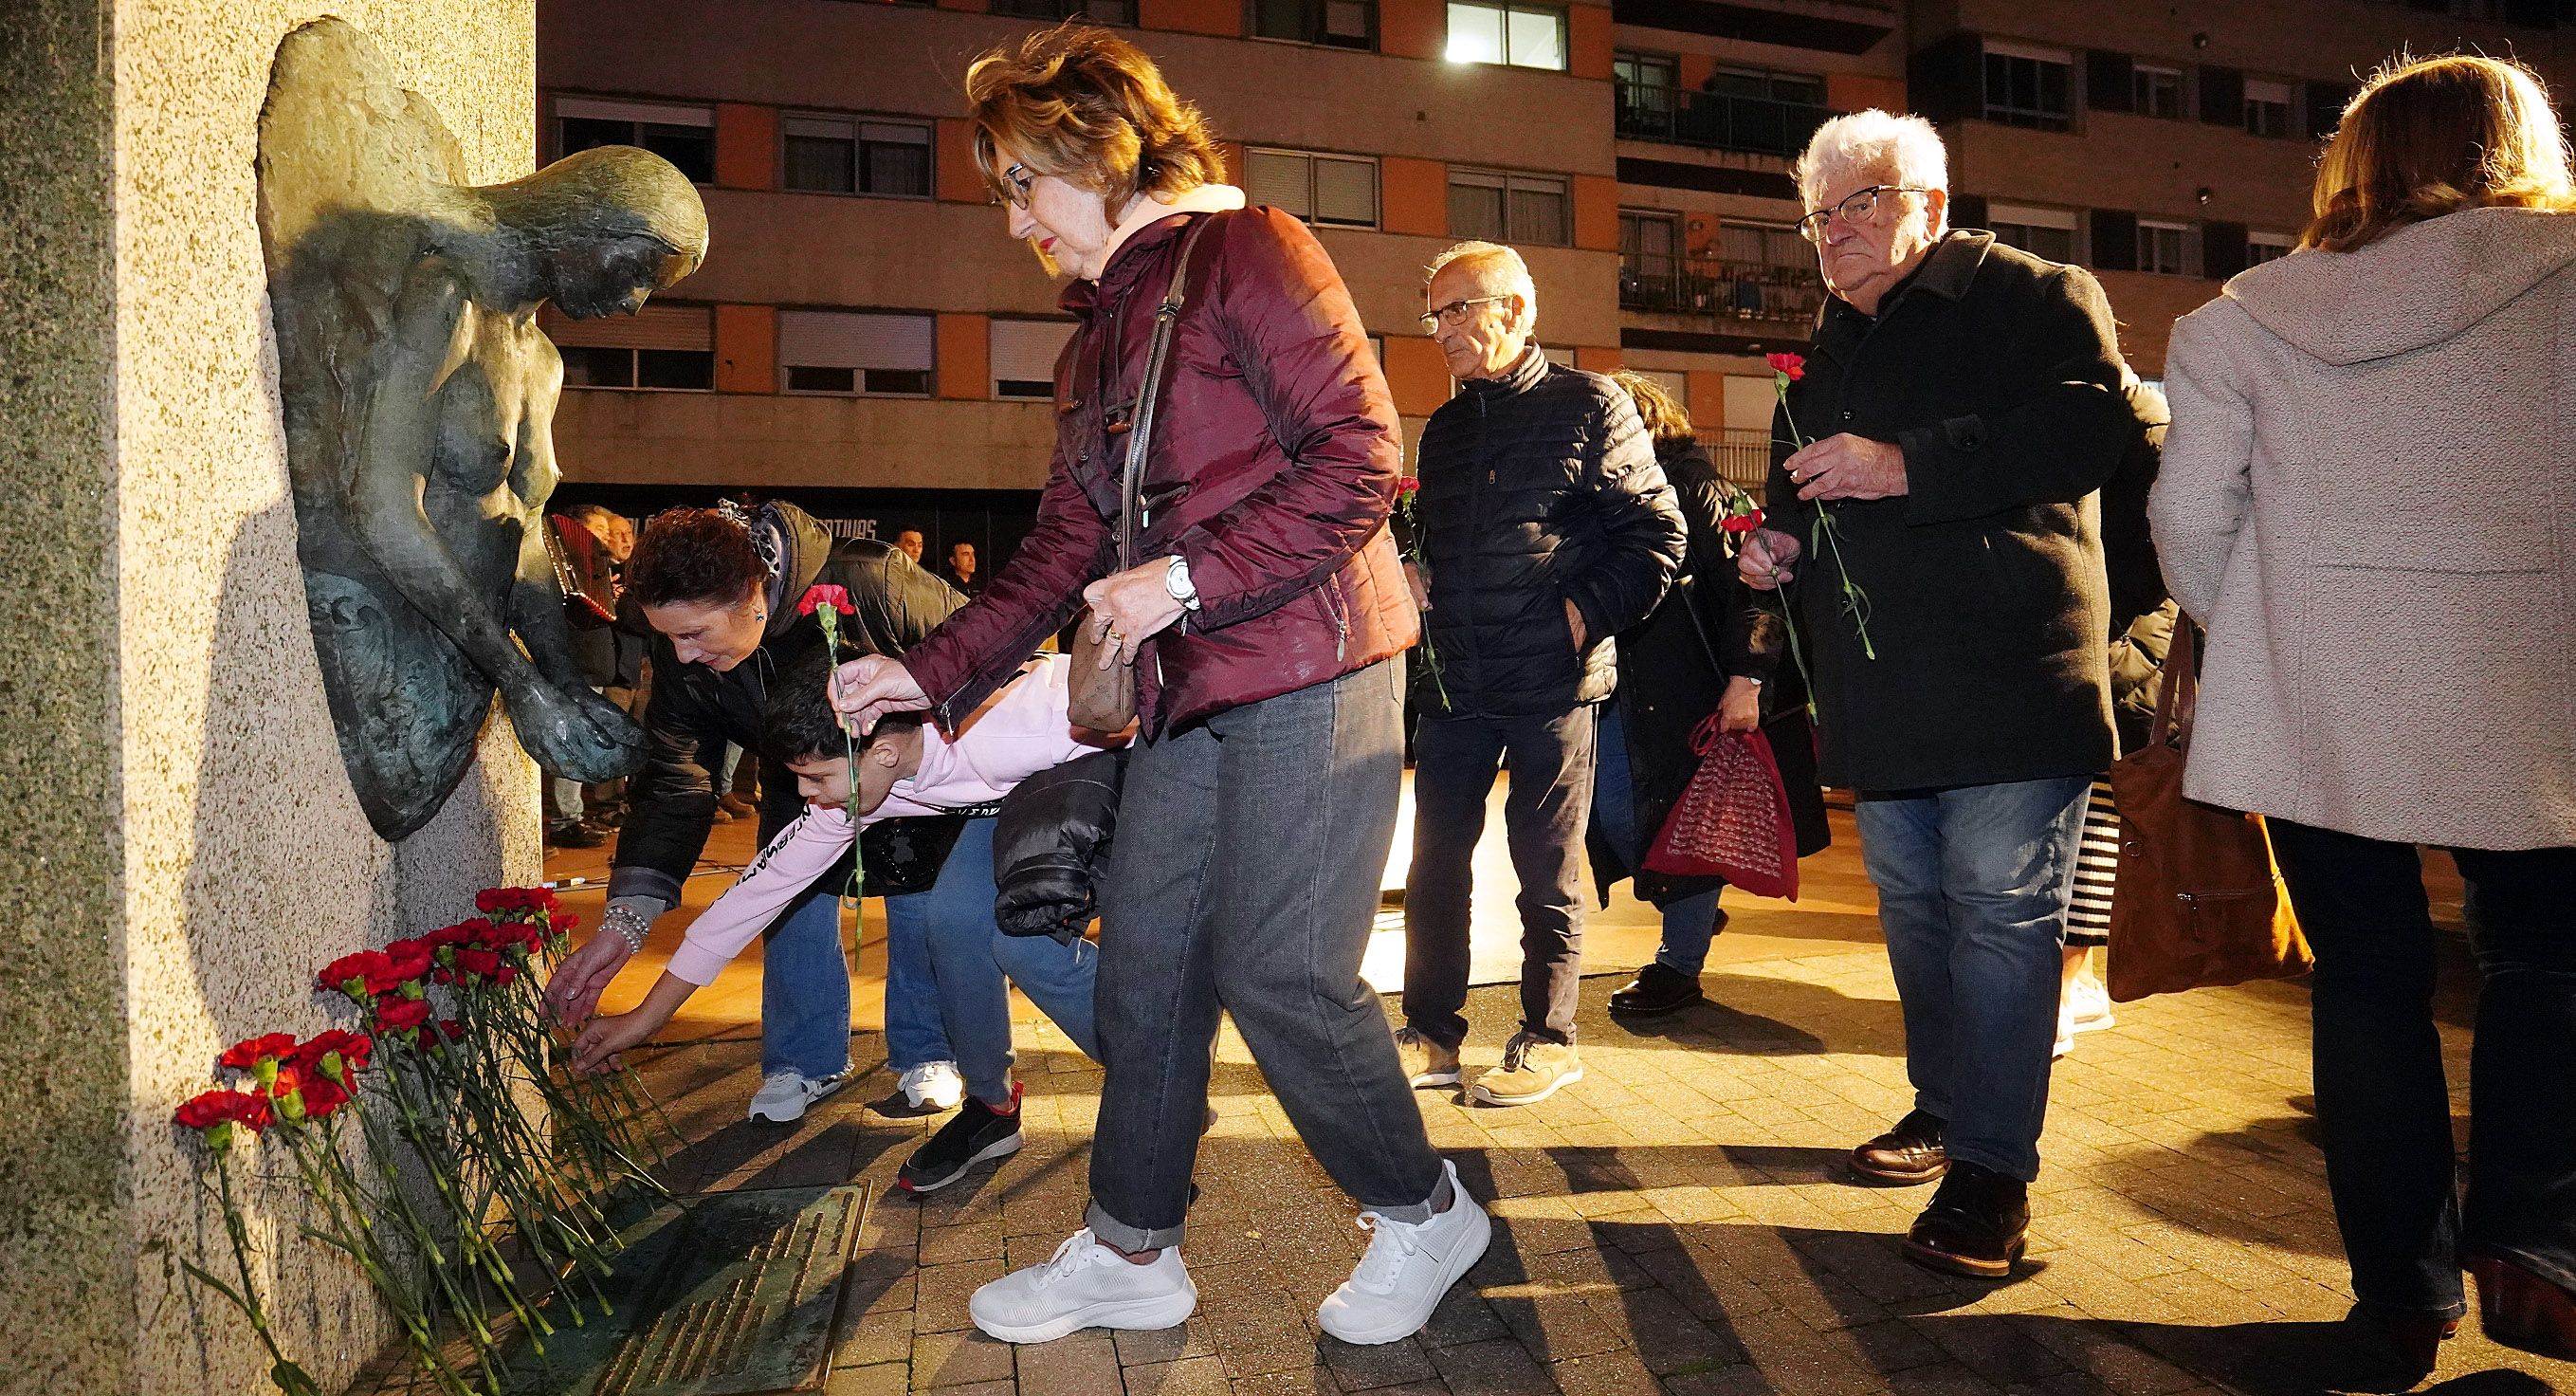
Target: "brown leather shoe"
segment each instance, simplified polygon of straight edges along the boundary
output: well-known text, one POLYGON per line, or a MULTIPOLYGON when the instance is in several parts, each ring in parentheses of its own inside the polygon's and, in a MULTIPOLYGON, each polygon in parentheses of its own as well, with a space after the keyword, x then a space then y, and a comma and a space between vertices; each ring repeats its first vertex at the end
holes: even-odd
POLYGON ((1908 1113, 1894 1128, 1856 1147, 1849 1158, 1853 1171, 1865 1182, 1890 1185, 1912 1185, 1938 1180, 1948 1172, 1950 1166, 1943 1143, 1944 1121, 1918 1108, 1908 1113))
POLYGON ((2446 1314, 2385 1308, 2365 1301, 2355 1305, 2347 1324, 2368 1336, 2350 1346, 2358 1358, 2389 1363, 2410 1385, 2420 1382, 2438 1366, 2439 1345, 2457 1334, 2461 1319, 2446 1314))
POLYGON ((1951 1170, 1930 1204, 1912 1226, 1903 1244, 1907 1258, 1927 1267, 1980 1279, 2005 1279, 2025 1249, 2029 1213, 2026 1184, 2015 1177, 1964 1162, 1951 1170))
POLYGON ((2576 1361, 2576 1294, 2504 1257, 2489 1252, 2472 1251, 2463 1260, 2477 1284, 2482 1327, 2488 1337, 2499 1344, 2533 1354, 2564 1361, 2576 1361))

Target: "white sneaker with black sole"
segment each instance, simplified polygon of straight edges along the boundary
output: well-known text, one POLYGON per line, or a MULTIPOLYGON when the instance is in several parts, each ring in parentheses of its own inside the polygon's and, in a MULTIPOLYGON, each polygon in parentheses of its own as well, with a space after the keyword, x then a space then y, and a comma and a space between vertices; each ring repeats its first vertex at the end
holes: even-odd
POLYGON ((1019 1085, 1014 1085, 1008 1114, 971 1097, 965 1100, 955 1117, 934 1134, 901 1168, 896 1185, 907 1192, 924 1193, 935 1191, 956 1182, 975 1165, 1015 1154, 1022 1146, 1019 1085))
POLYGON ((1049 1342, 1088 1327, 1153 1331, 1181 1325, 1196 1309, 1197 1292, 1175 1247, 1166 1247, 1152 1263, 1139 1265, 1097 1239, 1087 1227, 1065 1240, 1046 1263, 1017 1271, 979 1288, 970 1299, 969 1316, 980 1331, 997 1340, 1022 1344, 1049 1342))
POLYGON ((1402 1223, 1364 1210, 1359 1223, 1374 1232, 1371 1245, 1350 1278, 1320 1305, 1317 1316, 1320 1327, 1332 1337, 1358 1346, 1396 1342, 1421 1330, 1451 1287, 1485 1254, 1492 1233, 1489 1215, 1462 1189, 1454 1165, 1442 1160, 1453 1198, 1450 1208, 1419 1223, 1402 1223))
POLYGON ((796 1070, 790 1069, 765 1075, 762 1084, 751 1100, 747 1114, 750 1122, 777 1125, 792 1124, 801 1118, 812 1104, 838 1091, 850 1079, 847 1071, 825 1078, 811 1078, 796 1070))

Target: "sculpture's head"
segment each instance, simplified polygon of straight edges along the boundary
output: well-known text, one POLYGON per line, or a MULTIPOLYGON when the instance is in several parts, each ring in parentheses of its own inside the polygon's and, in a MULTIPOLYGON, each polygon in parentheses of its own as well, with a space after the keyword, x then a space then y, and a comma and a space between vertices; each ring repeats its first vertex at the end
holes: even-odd
POLYGON ((750 657, 760 646, 768 627, 767 593, 770 569, 752 535, 751 525, 737 513, 709 509, 675 509, 653 517, 627 564, 627 589, 654 630, 670 641, 677 661, 726 672, 750 657))
POLYGON ((639 310, 649 295, 689 275, 703 261, 709 240, 703 201, 683 173, 663 158, 635 147, 603 146, 571 154, 520 180, 477 190, 498 226, 527 259, 531 291, 575 319, 639 310))

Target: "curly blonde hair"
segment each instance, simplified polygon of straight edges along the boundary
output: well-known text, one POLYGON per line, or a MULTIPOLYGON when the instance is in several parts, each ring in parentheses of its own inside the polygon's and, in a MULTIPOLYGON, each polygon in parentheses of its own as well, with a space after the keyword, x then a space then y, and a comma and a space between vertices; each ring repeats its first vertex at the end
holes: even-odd
POLYGON ((965 81, 978 168, 997 198, 1015 194, 1003 175, 1014 158, 1032 173, 1056 176, 1101 194, 1113 215, 1137 194, 1175 195, 1225 178, 1224 162, 1213 133, 1196 105, 1177 99, 1150 58, 1133 44, 1099 27, 1069 23, 1031 34, 1017 46, 992 49, 969 65, 965 81))
POLYGON ((2346 108, 2320 163, 2312 198, 2313 217, 2300 246, 2344 253, 2367 245, 2399 228, 2471 207, 2506 206, 2561 211, 2576 209, 2576 187, 2571 187, 2569 145, 2538 76, 2519 62, 2457 53, 2418 61, 2400 56, 2376 72, 2346 108))

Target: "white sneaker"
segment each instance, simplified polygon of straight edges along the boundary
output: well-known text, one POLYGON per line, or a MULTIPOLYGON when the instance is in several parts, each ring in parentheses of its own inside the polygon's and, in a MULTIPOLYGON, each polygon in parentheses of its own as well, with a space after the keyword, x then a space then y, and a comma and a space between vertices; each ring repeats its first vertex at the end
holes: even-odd
POLYGON ((2071 986, 2067 998, 2071 1010, 2069 1026, 2074 1034, 2116 1027, 2113 1004, 2103 983, 2088 970, 2079 974, 2071 986))
POLYGON ((980 1331, 997 1340, 1020 1344, 1048 1342, 1088 1327, 1141 1330, 1167 1329, 1185 1322, 1196 1309, 1197 1292, 1175 1247, 1166 1247, 1151 1264, 1139 1265, 1098 1241, 1087 1227, 1065 1240, 1046 1263, 1017 1271, 977 1289, 970 1299, 969 1316, 980 1331))
POLYGON ((962 1079, 954 1061, 940 1060, 924 1063, 905 1070, 899 1078, 898 1085, 911 1109, 927 1113, 945 1112, 959 1108, 966 1092, 962 1079))
POLYGON ((762 1085, 752 1098, 748 1110, 748 1119, 756 1123, 789 1125, 801 1118, 811 1104, 837 1092, 849 1080, 847 1071, 821 1080, 791 1069, 764 1076, 762 1085))
POLYGON ((1398 1222, 1364 1210, 1359 1225, 1374 1232, 1372 1243, 1350 1279, 1320 1305, 1317 1318, 1325 1333, 1355 1346, 1391 1343, 1419 1332, 1454 1283, 1476 1264, 1488 1247, 1492 1225, 1486 1212, 1463 1190, 1453 1164, 1442 1162, 1454 1196, 1451 1208, 1416 1225, 1398 1222))

